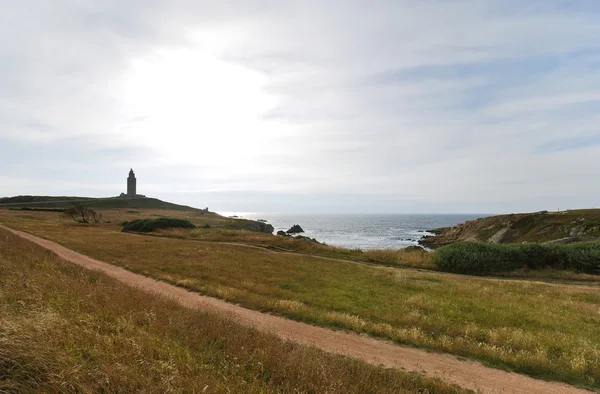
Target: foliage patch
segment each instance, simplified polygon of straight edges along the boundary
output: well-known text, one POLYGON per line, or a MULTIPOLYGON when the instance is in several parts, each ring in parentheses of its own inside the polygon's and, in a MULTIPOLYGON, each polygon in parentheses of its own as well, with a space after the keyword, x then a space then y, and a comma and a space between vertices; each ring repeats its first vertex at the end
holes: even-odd
POLYGON ((158 218, 156 219, 138 219, 123 223, 123 232, 152 232, 159 229, 178 228, 183 228, 192 229, 197 227, 188 220, 171 218, 158 218))
POLYGON ((480 275, 508 272, 524 269, 538 270, 550 268, 561 270, 572 270, 583 273, 600 275, 600 243, 594 242, 560 245, 562 244, 539 244, 535 243, 527 244, 510 245, 473 242, 459 242, 439 249, 435 254, 433 261, 440 270, 449 272, 480 275))

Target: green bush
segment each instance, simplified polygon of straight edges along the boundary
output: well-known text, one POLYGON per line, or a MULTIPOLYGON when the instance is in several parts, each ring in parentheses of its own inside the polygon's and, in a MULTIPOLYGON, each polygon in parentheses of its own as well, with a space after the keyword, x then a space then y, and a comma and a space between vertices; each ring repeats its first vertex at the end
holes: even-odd
POLYGON ((471 242, 458 242, 442 248, 436 251, 433 261, 441 271, 467 274, 482 275, 494 273, 515 271, 521 269, 530 269, 534 270, 549 268, 563 270, 573 270, 579 272, 591 274, 600 274, 600 243, 583 243, 564 245, 532 244, 506 245, 471 242))
POLYGON ((159 218, 157 219, 138 219, 123 223, 123 232, 152 232, 158 229, 177 228, 196 228, 196 226, 187 220, 170 218, 159 218))

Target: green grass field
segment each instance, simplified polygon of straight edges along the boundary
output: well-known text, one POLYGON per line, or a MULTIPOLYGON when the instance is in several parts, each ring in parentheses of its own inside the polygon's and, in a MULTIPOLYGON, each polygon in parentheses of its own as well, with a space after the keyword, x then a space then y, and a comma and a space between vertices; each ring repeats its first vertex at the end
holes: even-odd
POLYGON ((380 368, 299 345, 285 342, 273 336, 237 325, 218 315, 189 310, 173 302, 126 286, 97 272, 92 272, 63 261, 41 248, 0 229, 0 393, 130 392, 267 393, 271 392, 312 393, 332 392, 343 393, 458 393, 462 391, 438 381, 399 371, 380 368))
POLYGON ((600 287, 556 286, 526 281, 501 281, 412 270, 370 266, 300 254, 279 253, 256 247, 119 233, 120 226, 111 224, 95 226, 75 224, 50 213, 30 213, 17 215, 14 211, 0 211, 0 222, 59 242, 68 247, 104 261, 205 294, 214 296, 258 310, 268 311, 315 324, 366 333, 391 339, 397 342, 480 360, 487 364, 547 379, 600 388, 600 287))

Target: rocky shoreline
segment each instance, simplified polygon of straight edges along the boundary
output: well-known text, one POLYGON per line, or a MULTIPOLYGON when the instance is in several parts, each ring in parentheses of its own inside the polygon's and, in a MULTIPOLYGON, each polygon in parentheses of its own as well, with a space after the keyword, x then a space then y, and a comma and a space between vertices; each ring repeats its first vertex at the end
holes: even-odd
POLYGON ((433 235, 426 235, 419 241, 419 245, 433 249, 461 241, 476 241, 503 244, 536 242, 537 243, 570 243, 600 240, 600 209, 589 209, 557 212, 550 212, 544 211, 532 213, 513 214, 492 216, 469 221, 450 227, 440 228, 428 231, 433 235))

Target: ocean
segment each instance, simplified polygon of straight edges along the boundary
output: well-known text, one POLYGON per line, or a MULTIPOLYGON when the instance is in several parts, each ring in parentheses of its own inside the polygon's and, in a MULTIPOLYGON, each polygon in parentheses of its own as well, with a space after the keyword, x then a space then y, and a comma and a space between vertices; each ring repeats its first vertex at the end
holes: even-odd
POLYGON ((222 212, 223 216, 237 216, 241 218, 256 220, 262 219, 274 226, 276 232, 280 230, 287 231, 293 224, 299 224, 305 231, 302 235, 315 239, 326 244, 354 249, 368 250, 373 249, 399 249, 418 244, 418 240, 427 234, 427 230, 452 226, 473 219, 489 216, 484 214, 322 214, 318 215, 308 214, 290 214, 234 212, 222 212))

